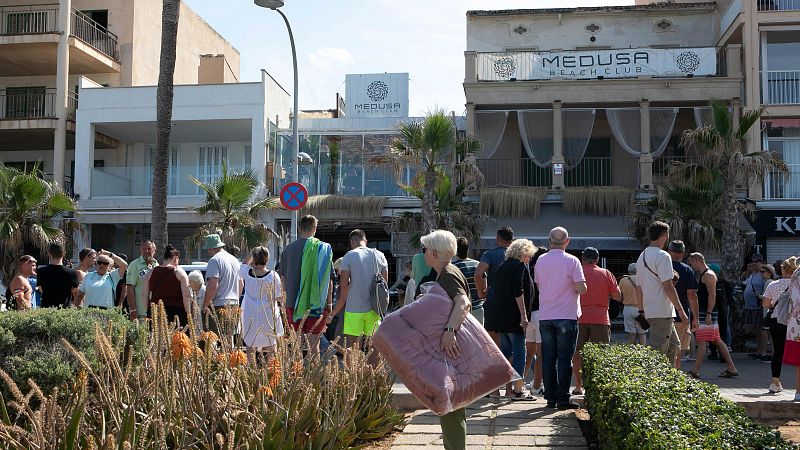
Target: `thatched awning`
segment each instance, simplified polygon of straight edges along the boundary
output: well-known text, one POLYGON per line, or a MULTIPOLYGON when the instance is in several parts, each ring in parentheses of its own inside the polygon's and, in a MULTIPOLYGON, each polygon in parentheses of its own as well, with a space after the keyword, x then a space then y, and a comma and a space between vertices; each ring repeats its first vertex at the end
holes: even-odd
POLYGON ((570 214, 594 214, 608 216, 619 216, 627 214, 632 211, 635 204, 635 192, 634 188, 618 187, 567 187, 563 192, 563 205, 564 211, 570 214))
POLYGON ((362 196, 320 195, 310 196, 306 205, 301 211, 306 214, 312 214, 317 215, 323 211, 336 211, 343 212, 347 215, 367 219, 381 218, 388 197, 376 196, 362 196))
POLYGON ((541 204, 547 193, 548 188, 544 187, 505 187, 503 188, 482 188, 480 196, 480 210, 481 214, 492 217, 497 218, 507 217, 512 218, 537 218, 541 207, 541 204))

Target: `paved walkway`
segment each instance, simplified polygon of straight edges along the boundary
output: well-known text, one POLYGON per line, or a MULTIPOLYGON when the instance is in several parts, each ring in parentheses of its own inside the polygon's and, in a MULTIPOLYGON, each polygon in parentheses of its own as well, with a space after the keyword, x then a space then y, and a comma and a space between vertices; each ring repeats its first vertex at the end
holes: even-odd
MULTIPOLYGON (((587 449, 586 442, 579 427, 574 411, 560 411, 546 407, 546 403, 541 396, 535 401, 482 400, 470 406, 467 410, 467 450, 507 450, 523 448, 572 448, 587 449)), ((443 449, 438 417, 427 410, 417 410, 413 415, 408 424, 392 445, 391 450, 443 449)))

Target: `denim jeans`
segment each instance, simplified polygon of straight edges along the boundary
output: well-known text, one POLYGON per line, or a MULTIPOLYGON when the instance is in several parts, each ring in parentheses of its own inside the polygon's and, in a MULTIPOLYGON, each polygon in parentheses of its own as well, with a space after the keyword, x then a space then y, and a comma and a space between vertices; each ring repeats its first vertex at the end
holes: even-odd
POLYGON ((577 320, 558 319, 560 320, 540 320, 540 330, 542 341, 542 355, 544 383, 546 387, 545 392, 545 398, 549 404, 567 404, 571 400, 569 391, 572 377, 572 359, 575 353, 578 330, 577 320))
POLYGON ((500 349, 504 356, 512 361, 512 366, 521 378, 524 374, 526 356, 525 335, 522 333, 500 333, 500 349))

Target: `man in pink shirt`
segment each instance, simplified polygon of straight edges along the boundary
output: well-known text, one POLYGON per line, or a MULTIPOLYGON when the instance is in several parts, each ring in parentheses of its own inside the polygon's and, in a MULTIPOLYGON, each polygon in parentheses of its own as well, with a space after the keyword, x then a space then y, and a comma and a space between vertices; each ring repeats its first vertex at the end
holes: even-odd
POLYGON ((575 351, 578 328, 578 319, 581 314, 579 296, 587 290, 585 277, 579 259, 564 252, 569 243, 568 231, 560 226, 550 230, 549 239, 550 251, 539 258, 534 269, 534 278, 539 290, 539 319, 542 348, 543 371, 545 387, 545 397, 549 408, 576 409, 580 406, 571 400, 569 391, 572 375, 572 359, 575 351))
POLYGON ((586 280, 587 291, 580 296, 580 303, 582 313, 578 321, 578 334, 576 350, 573 361, 573 370, 576 380, 576 387, 571 394, 578 395, 583 395, 581 371, 581 350, 586 342, 605 343, 610 343, 609 297, 615 300, 621 300, 621 295, 615 278, 611 272, 603 268, 597 266, 599 259, 599 251, 593 247, 587 247, 581 255, 583 272, 586 280))

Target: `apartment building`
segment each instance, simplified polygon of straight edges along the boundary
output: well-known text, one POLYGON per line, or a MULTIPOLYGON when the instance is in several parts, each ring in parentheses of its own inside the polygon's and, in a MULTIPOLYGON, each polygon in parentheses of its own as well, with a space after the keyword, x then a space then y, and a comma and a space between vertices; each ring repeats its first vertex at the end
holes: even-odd
MULTIPOLYGON (((157 0, 0 0, 0 161, 4 164, 29 170, 35 165, 72 193, 76 173, 75 164, 76 112, 81 84, 114 87, 153 85, 157 83, 159 65, 162 3, 157 0)), ((175 76, 175 84, 222 83, 238 82, 239 77, 239 52, 188 7, 181 3, 175 76)), ((125 144, 112 136, 97 132, 92 137, 97 152, 88 167, 95 168, 118 164, 113 154, 125 144)))
MULTIPOLYGON (((714 1, 623 6, 468 12, 464 87, 467 103, 468 129, 478 135, 484 145, 478 161, 486 179, 486 189, 516 190, 535 204, 530 214, 496 218, 495 225, 511 225, 519 235, 544 244, 551 227, 561 224, 571 231, 573 250, 589 246, 599 247, 609 267, 620 272, 636 255, 641 245, 630 237, 627 217, 637 200, 649 196, 662 181, 672 160, 690 161, 698 156, 697 151, 679 146, 681 131, 704 124, 709 118, 708 102, 713 98, 727 100, 737 115, 743 106, 742 44, 719 40, 719 7, 714 1)), ((487 246, 493 241, 493 224, 488 224, 483 238, 487 246)))

